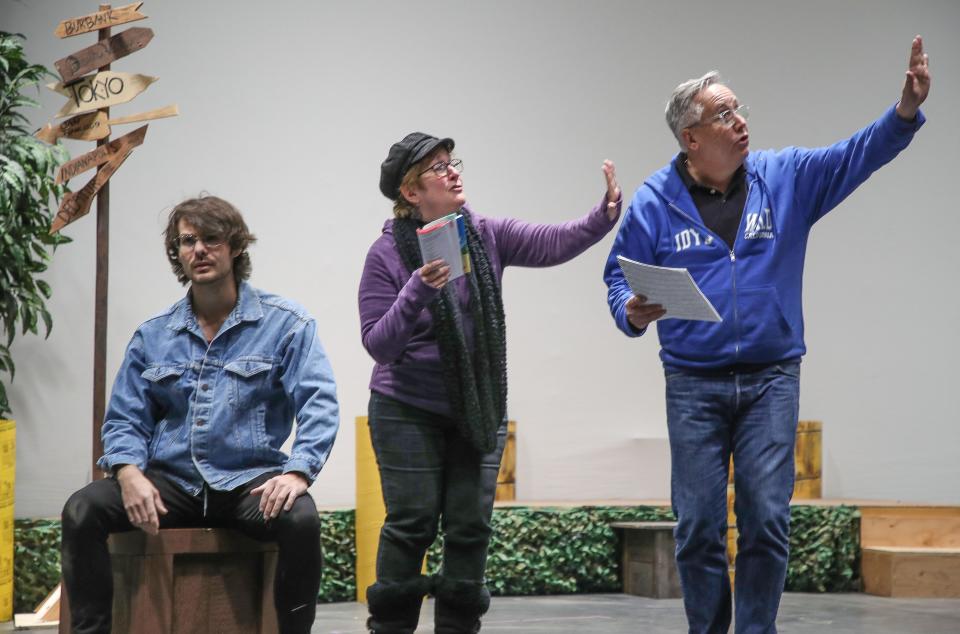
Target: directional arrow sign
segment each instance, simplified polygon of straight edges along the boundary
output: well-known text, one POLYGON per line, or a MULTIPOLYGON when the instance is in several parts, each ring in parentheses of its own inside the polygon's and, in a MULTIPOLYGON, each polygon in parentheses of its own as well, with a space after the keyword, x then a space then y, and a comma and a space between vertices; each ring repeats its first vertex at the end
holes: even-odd
POLYGON ((86 183, 83 188, 75 192, 68 192, 62 200, 57 214, 50 229, 50 234, 56 233, 62 228, 88 213, 93 198, 133 151, 132 147, 123 154, 119 154, 107 163, 104 168, 98 171, 95 177, 86 183))
POLYGON ((103 128, 108 128, 106 114, 102 112, 92 112, 72 117, 57 124, 49 123, 34 134, 37 138, 53 145, 61 137, 83 140, 93 140, 106 137, 110 132, 104 133, 102 137, 95 137, 94 134, 99 134, 103 128))
POLYGON ((60 169, 56 178, 56 183, 60 184, 87 170, 107 162, 120 155, 124 154, 143 143, 148 126, 147 124, 129 133, 97 148, 66 163, 60 169))
POLYGON ((148 16, 142 14, 137 11, 144 2, 137 2, 132 4, 83 16, 68 19, 61 22, 55 30, 55 34, 60 38, 64 38, 147 18, 148 16))
POLYGON ((108 71, 104 71, 83 78, 75 83, 66 86, 62 83, 48 84, 50 89, 69 98, 69 100, 54 117, 58 118, 81 113, 129 102, 160 78, 137 74, 108 71))
POLYGON ((56 67, 61 76, 63 83, 68 84, 74 82, 85 74, 107 65, 116 60, 131 54, 143 48, 150 42, 154 35, 150 28, 134 27, 83 49, 55 62, 56 67))
POLYGON ((34 134, 37 138, 53 145, 61 137, 79 140, 97 140, 107 137, 111 132, 111 125, 116 125, 146 121, 176 116, 180 113, 176 103, 168 106, 137 114, 114 118, 108 120, 104 112, 92 112, 72 117, 58 124, 48 124, 34 134))

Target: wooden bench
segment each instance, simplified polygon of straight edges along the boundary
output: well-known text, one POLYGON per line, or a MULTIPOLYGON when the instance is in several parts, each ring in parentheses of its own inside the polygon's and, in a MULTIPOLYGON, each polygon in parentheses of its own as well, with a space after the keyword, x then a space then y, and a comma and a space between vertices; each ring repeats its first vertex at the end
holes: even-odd
MULTIPOLYGON (((164 529, 155 537, 138 530, 110 535, 109 543, 114 577, 113 631, 117 633, 158 634, 205 634, 227 632, 234 634, 278 634, 273 588, 277 556, 277 544, 269 542, 260 542, 228 529, 197 528, 193 529, 164 529)), ((64 591, 61 601, 60 634, 71 633, 68 599, 64 591)))
POLYGON ((675 561, 675 542, 673 532, 677 522, 616 522, 609 526, 622 533, 622 547, 621 558, 623 585, 624 593, 653 598, 681 598, 681 591, 679 577, 675 561))

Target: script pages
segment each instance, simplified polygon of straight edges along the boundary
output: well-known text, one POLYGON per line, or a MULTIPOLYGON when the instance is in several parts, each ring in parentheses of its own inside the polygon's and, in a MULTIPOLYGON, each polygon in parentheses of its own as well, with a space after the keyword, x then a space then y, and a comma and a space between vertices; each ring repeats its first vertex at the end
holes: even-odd
POLYGON ((717 322, 723 321, 714 307, 695 282, 687 269, 656 266, 640 263, 618 255, 617 260, 633 293, 647 298, 649 303, 662 305, 667 311, 663 319, 671 318, 717 322))

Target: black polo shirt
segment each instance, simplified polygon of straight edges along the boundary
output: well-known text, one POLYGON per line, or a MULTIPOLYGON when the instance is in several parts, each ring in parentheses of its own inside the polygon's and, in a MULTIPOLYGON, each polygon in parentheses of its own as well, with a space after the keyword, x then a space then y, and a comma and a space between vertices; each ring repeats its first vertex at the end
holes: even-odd
POLYGON ((686 153, 680 153, 673 163, 681 179, 690 193, 700 215, 708 229, 720 236, 731 250, 735 242, 746 200, 747 192, 745 170, 742 165, 735 173, 725 193, 697 183, 690 174, 686 165, 687 157, 686 153))
MULTIPOLYGON (((735 172, 726 192, 720 192, 715 189, 695 183, 686 166, 687 157, 685 153, 680 153, 674 163, 682 181, 687 188, 706 226, 724 240, 728 246, 732 250, 738 232, 747 195, 746 174, 743 165, 735 172)), ((729 376, 735 374, 757 372, 775 364, 767 363, 738 363, 722 367, 699 370, 693 370, 686 368, 678 368, 683 372, 699 376, 712 377, 729 376)))

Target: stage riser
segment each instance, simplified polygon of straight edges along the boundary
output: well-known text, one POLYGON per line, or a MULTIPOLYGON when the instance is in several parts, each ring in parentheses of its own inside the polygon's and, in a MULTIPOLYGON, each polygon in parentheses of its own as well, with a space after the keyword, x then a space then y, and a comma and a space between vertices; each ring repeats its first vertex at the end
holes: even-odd
POLYGON ((861 542, 863 547, 925 547, 960 548, 960 508, 950 507, 905 507, 903 508, 862 509, 861 530, 861 542))
POLYGON ((960 549, 931 549, 924 551, 917 549, 864 548, 862 555, 862 575, 865 592, 881 596, 903 598, 960 598, 960 549))

